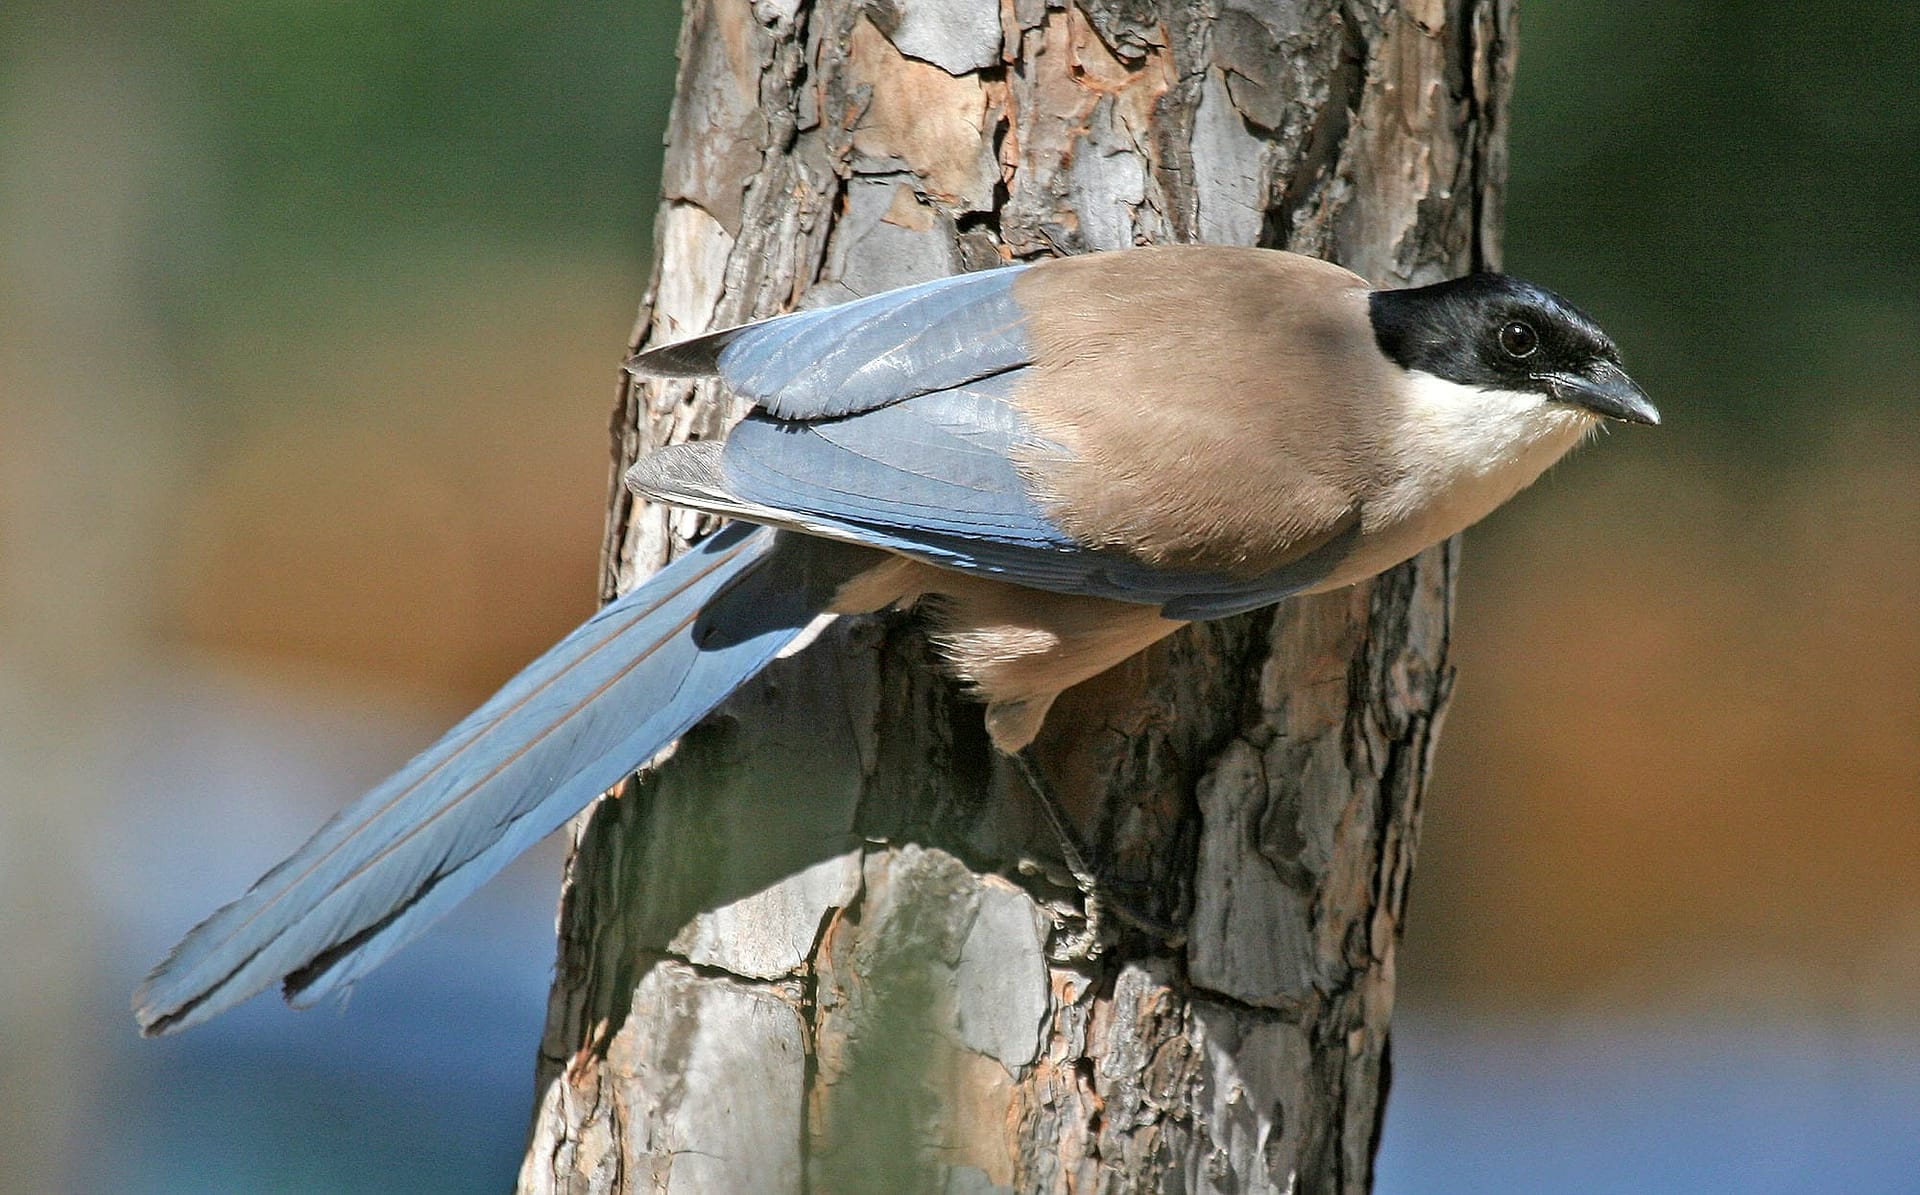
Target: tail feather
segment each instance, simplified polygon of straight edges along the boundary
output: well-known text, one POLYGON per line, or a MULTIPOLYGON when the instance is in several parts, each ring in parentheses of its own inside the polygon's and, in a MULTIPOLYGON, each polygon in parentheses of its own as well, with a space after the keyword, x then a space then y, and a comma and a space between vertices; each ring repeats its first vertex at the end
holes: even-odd
POLYGON ((505 685, 495 696, 407 766, 323 826, 300 850, 191 932, 152 973, 135 996, 135 1015, 147 1036, 176 1031, 211 1017, 283 978, 289 1003, 308 1005, 350 984, 420 933, 519 854, 655 755, 802 635, 838 586, 872 561, 866 552, 736 523, 589 620, 505 685))

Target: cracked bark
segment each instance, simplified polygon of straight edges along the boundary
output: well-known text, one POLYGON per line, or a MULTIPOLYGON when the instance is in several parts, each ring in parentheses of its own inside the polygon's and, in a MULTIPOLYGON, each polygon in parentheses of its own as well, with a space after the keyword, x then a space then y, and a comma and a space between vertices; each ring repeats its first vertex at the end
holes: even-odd
MULTIPOLYGON (((520 1185, 525 1191, 1366 1191, 1382 1120, 1395 956, 1429 762, 1451 679, 1446 656, 1455 551, 1449 544, 1367 585, 1192 630, 1062 698, 1037 749, 1094 841, 1192 935, 1178 953, 1133 938, 1088 961, 1070 957, 1077 905, 1055 877, 1019 862, 1054 854, 1028 798, 988 749, 977 708, 936 677, 910 614, 844 621, 810 651, 778 665, 685 739, 672 758, 581 819, 562 903, 559 963, 539 1065, 540 1096, 520 1185)), ((1282 245, 1340 261, 1382 284, 1422 283, 1495 262, 1512 44, 1512 0, 755 0, 689 0, 657 230, 657 262, 633 346, 1012 259, 1172 240, 1282 245)), ((705 387, 625 388, 615 418, 616 465, 667 441, 718 434, 735 412, 705 387)), ((622 590, 706 528, 694 515, 633 504, 615 485, 605 588, 622 590)))

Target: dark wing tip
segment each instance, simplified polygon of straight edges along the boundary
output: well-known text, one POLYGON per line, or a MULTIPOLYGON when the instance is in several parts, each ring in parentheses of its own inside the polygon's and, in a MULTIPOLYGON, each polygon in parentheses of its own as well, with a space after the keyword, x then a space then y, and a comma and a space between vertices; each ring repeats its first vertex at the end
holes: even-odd
POLYGON ((719 371, 719 355, 744 328, 730 328, 651 348, 629 358, 623 365, 626 372, 636 377, 679 379, 694 379, 715 376, 719 371))
POLYGON ((170 1031, 172 1016, 167 1011, 154 1007, 150 1001, 148 987, 154 977, 150 976, 134 992, 132 1000, 132 1012, 139 1034, 144 1038, 152 1038, 165 1035, 170 1031))
POLYGON ((249 990, 235 991, 232 986, 235 970, 222 970, 216 979, 191 981, 192 973, 205 968, 212 951, 205 942, 207 927, 233 907, 226 906, 184 936, 143 979, 132 996, 132 1012, 142 1038, 162 1037, 199 1023, 247 999, 266 986, 264 982, 249 990))
POLYGON ((190 933, 174 946, 162 960, 147 973, 134 992, 132 998, 132 1012, 141 1036, 147 1038, 162 1036, 175 1030, 184 1012, 193 1005, 194 1001, 178 1001, 163 993, 170 974, 175 970, 183 950, 195 936, 190 933))
POLYGON ((168 998, 160 992, 179 955, 177 948, 147 975, 133 994, 131 1010, 142 1038, 154 1038, 167 1035, 185 1027, 194 1012, 201 1007, 210 993, 202 993, 186 999, 168 998))

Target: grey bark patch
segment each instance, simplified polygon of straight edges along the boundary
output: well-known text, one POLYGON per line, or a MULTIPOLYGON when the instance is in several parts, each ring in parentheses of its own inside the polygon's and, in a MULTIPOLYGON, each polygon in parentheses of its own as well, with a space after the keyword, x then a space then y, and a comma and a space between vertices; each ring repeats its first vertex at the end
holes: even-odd
POLYGON ((670 948, 697 965, 718 967, 745 978, 775 979, 797 974, 805 965, 824 920, 831 910, 848 905, 857 891, 860 878, 860 853, 850 852, 818 863, 746 897, 697 916, 674 939, 670 948))
POLYGON ((956 1166, 947 1170, 942 1195, 1012 1195, 1014 1189, 995 1183, 985 1171, 970 1166, 956 1166))
POLYGON ((902 54, 932 63, 956 76, 988 67, 1001 61, 1001 30, 998 0, 878 0, 868 10, 871 17, 902 54))
POLYGON ((1314 1111, 1314 1100, 1307 1081, 1313 1061, 1313 1047, 1300 1026, 1200 1003, 1195 1008, 1196 1035, 1204 1060, 1204 1080, 1197 1086, 1196 1111, 1203 1117, 1230 1173, 1248 1176, 1247 1184, 1231 1188, 1246 1195, 1285 1195, 1299 1189, 1297 1172, 1279 1160, 1298 1157, 1311 1129, 1325 1131, 1314 1111))
POLYGON ((755 15, 761 23, 779 33, 789 31, 800 9, 802 0, 752 0, 755 15))
POLYGON ((639 1161, 645 1176, 628 1176, 629 1190, 647 1189, 696 1195, 701 1192, 797 1190, 803 1170, 798 1122, 803 1107, 806 1057, 802 1025, 794 1005, 766 990, 703 978, 683 965, 664 963, 650 969, 636 988, 630 1019, 636 1032, 622 1037, 614 1062, 628 1072, 657 1081, 658 1098, 634 1110, 639 1122, 626 1130, 647 1148, 639 1161))
POLYGON ((1108 49, 1117 57, 1128 62, 1139 62, 1156 49, 1166 45, 1162 6, 1153 0, 1081 0, 1079 6, 1108 49))
POLYGON ((961 1041, 972 1050, 994 1057, 1011 1071, 1035 1061, 1041 1045, 1041 1031, 1050 1006, 1042 921, 1032 900, 1023 892, 999 881, 982 884, 977 914, 964 942, 954 978, 957 1027, 961 1041))
POLYGON ((1207 71, 1194 127, 1194 166, 1198 181, 1198 218, 1201 240, 1214 244, 1253 245, 1258 241, 1265 218, 1268 145, 1249 132, 1220 69, 1207 71))
POLYGON ((666 157, 661 184, 663 198, 688 200, 709 212, 730 235, 739 235, 742 202, 749 183, 758 170, 769 129, 765 112, 757 102, 757 87, 745 86, 763 71, 773 55, 769 35, 756 24, 745 23, 743 37, 720 37, 708 27, 719 20, 700 4, 689 10, 688 27, 682 41, 683 52, 696 55, 687 65, 691 72, 734 81, 734 86, 704 88, 683 92, 670 117, 668 140, 686 146, 689 153, 666 157))
POLYGON ((1265 129, 1280 129, 1290 99, 1288 83, 1297 65, 1289 58, 1300 49, 1289 45, 1304 33, 1301 11, 1289 6, 1251 5, 1229 1, 1220 17, 1220 26, 1213 43, 1215 62, 1226 73, 1226 83, 1234 103, 1245 117, 1265 129))
POLYGON ((1084 135, 1076 142, 1069 172, 1073 188, 1086 198, 1081 208, 1080 233, 1086 250, 1122 249, 1135 245, 1135 212, 1147 197, 1147 172, 1138 148, 1116 117, 1112 98, 1103 98, 1096 107, 1084 135))
POLYGON ((921 202, 899 176, 859 177, 847 183, 844 215, 837 227, 829 250, 826 280, 809 291, 807 307, 831 305, 960 272, 952 219, 921 202))
POLYGON ((1196 985, 1248 1003, 1268 1007, 1288 1007, 1307 997, 1314 972, 1311 893, 1287 883, 1280 867, 1297 865, 1290 852, 1277 861, 1262 847, 1261 807, 1245 802, 1244 793, 1262 791, 1266 784, 1258 753, 1248 744, 1236 740, 1221 755, 1197 787, 1203 827, 1197 863, 1196 894, 1188 953, 1190 972, 1196 985))
POLYGON ((871 855, 866 861, 863 918, 875 928, 868 945, 875 954, 912 954, 949 968, 957 964, 972 925, 981 887, 978 878, 958 859, 946 851, 924 848, 906 843, 887 855, 871 855))

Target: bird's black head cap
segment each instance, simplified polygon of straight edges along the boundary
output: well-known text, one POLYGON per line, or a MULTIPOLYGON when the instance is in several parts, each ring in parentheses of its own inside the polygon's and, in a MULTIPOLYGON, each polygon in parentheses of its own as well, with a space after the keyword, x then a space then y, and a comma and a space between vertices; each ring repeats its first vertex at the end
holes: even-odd
POLYGON ((1483 272, 1423 287, 1372 292, 1369 317, 1381 352, 1401 366, 1471 387, 1534 393, 1583 406, 1599 414, 1632 422, 1655 423, 1659 418, 1650 401, 1624 373, 1616 345, 1589 316, 1550 291, 1506 274, 1483 272))

